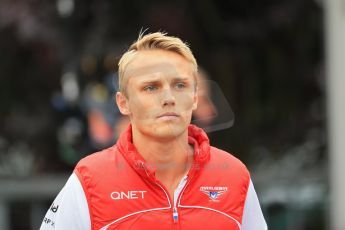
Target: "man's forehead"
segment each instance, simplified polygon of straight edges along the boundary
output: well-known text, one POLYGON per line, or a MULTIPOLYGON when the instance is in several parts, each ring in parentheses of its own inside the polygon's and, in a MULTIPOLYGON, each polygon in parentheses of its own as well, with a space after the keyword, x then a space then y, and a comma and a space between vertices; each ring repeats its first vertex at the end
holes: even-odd
POLYGON ((189 72, 185 73, 179 69, 177 69, 174 65, 167 63, 158 63, 160 64, 156 64, 139 67, 130 67, 125 71, 125 75, 128 77, 143 77, 147 76, 148 77, 152 77, 161 75, 172 76, 187 75, 192 74, 192 72, 188 73, 189 72))

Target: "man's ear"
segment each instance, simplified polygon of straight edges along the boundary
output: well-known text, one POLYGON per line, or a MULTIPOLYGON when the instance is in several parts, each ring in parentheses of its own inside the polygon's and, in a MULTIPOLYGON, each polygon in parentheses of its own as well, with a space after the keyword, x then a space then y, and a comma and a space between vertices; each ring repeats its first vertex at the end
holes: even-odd
POLYGON ((128 115, 130 114, 130 110, 128 105, 128 101, 125 95, 121 92, 117 92, 116 95, 116 102, 119 109, 122 115, 128 115))
POLYGON ((193 104, 192 109, 193 111, 197 109, 198 101, 198 90, 197 88, 195 94, 194 92, 193 104))

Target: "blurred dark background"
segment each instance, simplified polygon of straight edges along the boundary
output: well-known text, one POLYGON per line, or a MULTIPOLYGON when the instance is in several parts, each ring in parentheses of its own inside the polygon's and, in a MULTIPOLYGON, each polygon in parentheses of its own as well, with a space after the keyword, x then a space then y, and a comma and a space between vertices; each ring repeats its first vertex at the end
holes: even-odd
MULTIPOLYGON (((326 216, 328 191, 327 178, 326 129, 324 69, 324 19, 322 1, 314 0, 266 1, 230 1, 192 0, 168 2, 154 1, 58 0, 53 1, 33 0, 0 0, 0 183, 24 182, 33 184, 32 180, 49 175, 69 175, 79 159, 114 142, 117 134, 113 130, 120 118, 112 96, 116 89, 116 78, 117 62, 121 55, 137 37, 140 30, 148 28, 148 32, 164 31, 189 43, 199 64, 218 85, 235 114, 235 123, 231 128, 209 132, 211 143, 232 153, 243 161, 251 171, 269 228, 273 230, 326 229, 327 220, 326 216)), ((44 216, 39 216, 56 195, 58 189, 55 194, 46 197, 41 207, 33 206, 39 200, 36 196, 33 203, 31 196, 4 198, 0 199, 0 215, 4 214, 9 229, 34 229, 44 216)))

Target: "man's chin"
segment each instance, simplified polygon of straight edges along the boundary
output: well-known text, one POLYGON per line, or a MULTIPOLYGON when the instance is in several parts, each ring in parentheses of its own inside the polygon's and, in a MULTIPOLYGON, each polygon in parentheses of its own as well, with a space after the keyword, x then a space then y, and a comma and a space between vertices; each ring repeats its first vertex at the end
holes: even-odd
POLYGON ((157 127, 155 127, 154 132, 151 134, 157 138, 166 140, 175 139, 182 135, 186 129, 186 128, 183 127, 179 125, 171 125, 168 124, 164 125, 160 125, 157 127))

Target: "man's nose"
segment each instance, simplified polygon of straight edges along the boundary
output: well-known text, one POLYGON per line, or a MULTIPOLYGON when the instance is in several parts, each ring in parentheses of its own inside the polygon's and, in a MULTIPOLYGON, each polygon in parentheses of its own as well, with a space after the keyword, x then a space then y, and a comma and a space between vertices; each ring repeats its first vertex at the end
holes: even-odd
POLYGON ((162 102, 163 106, 175 105, 175 98, 172 92, 171 93, 171 89, 166 89, 163 91, 162 102))

